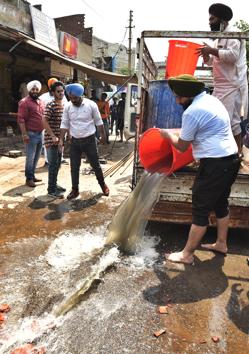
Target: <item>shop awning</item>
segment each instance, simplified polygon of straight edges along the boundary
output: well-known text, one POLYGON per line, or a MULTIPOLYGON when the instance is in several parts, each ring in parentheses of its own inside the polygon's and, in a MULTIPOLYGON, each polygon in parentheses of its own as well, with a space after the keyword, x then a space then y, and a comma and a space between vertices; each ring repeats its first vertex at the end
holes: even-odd
POLYGON ((137 83, 137 78, 135 74, 131 77, 110 72, 95 68, 82 62, 75 60, 71 59, 56 51, 38 42, 32 38, 22 33, 4 26, 0 26, 0 34, 4 32, 9 35, 13 39, 17 41, 21 41, 21 43, 24 43, 41 51, 48 54, 53 58, 59 60, 64 63, 87 74, 89 78, 94 78, 109 84, 122 85, 129 82, 132 83, 137 83))

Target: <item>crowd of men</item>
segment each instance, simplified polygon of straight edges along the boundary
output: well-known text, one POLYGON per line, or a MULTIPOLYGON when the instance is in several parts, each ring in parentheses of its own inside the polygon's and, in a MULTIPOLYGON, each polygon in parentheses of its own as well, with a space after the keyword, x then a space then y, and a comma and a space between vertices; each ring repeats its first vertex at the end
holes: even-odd
MULTIPOLYGON (((206 93, 204 84, 191 75, 181 75, 168 80, 169 85, 176 98, 176 102, 183 106, 182 129, 179 137, 164 129, 160 129, 162 137, 168 139, 179 151, 184 151, 192 144, 194 157, 199 161, 199 168, 192 190, 192 209, 193 219, 187 243, 182 251, 169 254, 166 258, 173 262, 192 263, 194 258, 194 252, 206 231, 208 225, 210 212, 214 210, 217 220, 217 241, 213 244, 203 245, 204 248, 220 252, 224 254, 227 252, 227 236, 229 221, 229 213, 228 200, 232 186, 239 170, 242 146, 241 125, 241 117, 246 118, 248 107, 248 89, 245 39, 216 39, 213 46, 204 45, 198 49, 198 53, 206 64, 213 66, 214 88, 212 96, 206 93)), ((35 176, 35 170, 42 147, 42 133, 45 127, 45 145, 47 149, 49 171, 48 194, 57 198, 63 197, 64 188, 57 185, 57 178, 65 135, 69 133, 71 141, 70 156, 72 189, 67 197, 70 201, 79 195, 79 171, 82 153, 85 153, 95 174, 104 195, 109 196, 109 190, 105 183, 102 170, 99 162, 96 144, 96 135, 100 143, 109 143, 109 122, 112 134, 115 124, 116 134, 120 133, 120 141, 123 141, 125 101, 125 93, 122 93, 120 102, 113 98, 113 103, 110 108, 105 92, 99 99, 93 89, 91 100, 83 97, 84 89, 82 85, 76 83, 65 86, 60 81, 53 82, 47 95, 48 102, 38 97, 42 85, 37 80, 27 83, 28 96, 19 102, 18 119, 26 149, 26 163, 25 172, 27 185, 33 188, 38 180, 35 176), (64 91, 69 99, 68 103, 63 103, 64 91)), ((232 29, 229 23, 233 16, 232 9, 224 4, 216 3, 209 7, 209 23, 211 31, 230 32, 232 29)))
POLYGON ((48 79, 48 92, 39 95, 41 88, 41 83, 35 79, 27 84, 27 96, 20 100, 18 107, 18 120, 26 150, 25 176, 27 186, 34 188, 37 182, 42 181, 35 176, 35 172, 40 155, 43 147, 45 160, 48 166, 48 196, 55 198, 63 198, 66 189, 57 183, 57 178, 61 163, 64 143, 66 138, 70 140, 70 164, 71 170, 72 190, 67 196, 68 201, 79 197, 79 173, 82 155, 84 153, 94 172, 104 195, 109 196, 109 189, 105 183, 103 173, 100 165, 97 147, 97 143, 105 144, 109 142, 109 122, 111 127, 111 135, 113 132, 113 126, 116 125, 116 136, 120 134, 121 141, 123 141, 124 111, 125 94, 122 94, 121 104, 117 104, 117 99, 115 98, 110 108, 106 93, 102 94, 100 99, 97 98, 93 89, 91 100, 84 96, 84 88, 81 84, 77 83, 66 85, 54 78, 48 79))

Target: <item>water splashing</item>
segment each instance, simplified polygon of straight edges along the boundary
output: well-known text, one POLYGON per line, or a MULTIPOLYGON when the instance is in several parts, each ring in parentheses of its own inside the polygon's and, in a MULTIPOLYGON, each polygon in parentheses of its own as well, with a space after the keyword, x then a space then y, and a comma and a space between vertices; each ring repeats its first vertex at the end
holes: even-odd
POLYGON ((100 279, 101 275, 107 268, 113 264, 118 261, 118 257, 119 253, 118 249, 115 246, 109 249, 105 248, 99 251, 99 255, 101 255, 101 257, 98 264, 93 265, 90 274, 83 281, 76 285, 77 290, 67 296, 65 300, 55 308, 53 312, 56 317, 64 315, 76 305, 80 301, 82 297, 90 288, 95 280, 100 279))
POLYGON ((138 244, 144 233, 148 218, 158 198, 160 187, 166 175, 156 173, 150 174, 145 171, 136 187, 126 200, 121 205, 113 218, 108 230, 106 244, 115 244, 119 246, 121 250, 129 252, 135 252, 138 244))
POLYGON ((103 235, 104 231, 100 229, 101 230, 95 230, 92 232, 85 230, 83 235, 81 229, 79 233, 73 232, 68 232, 61 235, 52 243, 48 250, 46 254, 46 259, 49 265, 58 271, 63 272, 69 270, 71 271, 79 266, 82 259, 86 260, 91 258, 92 254, 95 250, 102 249, 104 245, 104 240, 103 235))

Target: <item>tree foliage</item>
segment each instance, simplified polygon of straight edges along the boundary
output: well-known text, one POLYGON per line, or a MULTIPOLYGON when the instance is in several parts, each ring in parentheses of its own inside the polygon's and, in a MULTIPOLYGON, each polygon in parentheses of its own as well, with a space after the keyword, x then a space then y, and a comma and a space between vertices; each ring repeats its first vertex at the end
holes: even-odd
MULTIPOLYGON (((237 22, 236 21, 235 26, 238 28, 243 32, 249 32, 249 23, 243 20, 241 20, 237 22)), ((246 44, 247 60, 247 65, 249 68, 249 41, 247 41, 246 44)))
POLYGON ((129 75, 129 71, 128 67, 123 67, 119 69, 118 72, 120 74, 125 75, 129 75))
POLYGON ((241 20, 237 22, 236 21, 235 26, 241 30, 243 32, 249 32, 249 23, 245 22, 247 21, 241 20))

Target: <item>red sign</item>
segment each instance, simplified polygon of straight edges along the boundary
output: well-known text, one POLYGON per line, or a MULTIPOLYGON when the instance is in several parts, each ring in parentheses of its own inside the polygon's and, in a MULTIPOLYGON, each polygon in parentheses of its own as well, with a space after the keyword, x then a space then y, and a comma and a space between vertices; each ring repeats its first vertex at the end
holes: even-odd
POLYGON ((64 32, 60 32, 60 49, 62 53, 71 58, 76 59, 78 54, 78 44, 79 40, 75 37, 69 34, 64 32))

